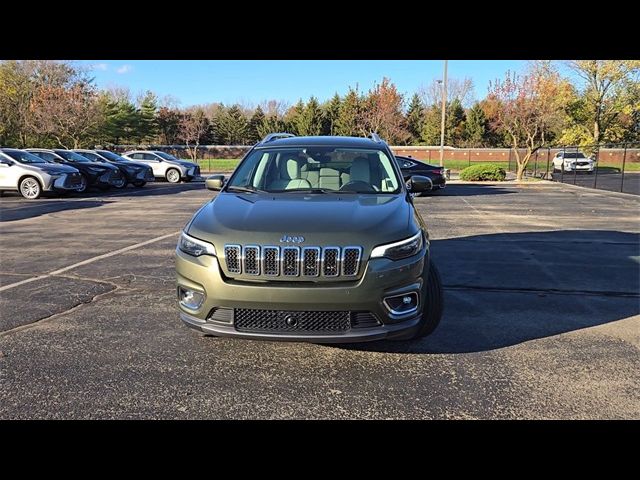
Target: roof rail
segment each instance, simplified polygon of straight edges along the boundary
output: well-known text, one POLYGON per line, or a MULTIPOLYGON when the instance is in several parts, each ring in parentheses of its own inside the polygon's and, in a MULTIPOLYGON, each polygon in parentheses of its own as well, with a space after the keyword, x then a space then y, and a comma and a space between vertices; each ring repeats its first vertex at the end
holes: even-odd
POLYGON ((378 143, 383 143, 383 142, 377 133, 373 132, 371 132, 368 136, 367 138, 369 138, 375 142, 378 143))
POLYGON ((261 144, 267 143, 275 139, 280 138, 284 138, 295 137, 295 135, 288 133, 269 133, 258 143, 261 144))

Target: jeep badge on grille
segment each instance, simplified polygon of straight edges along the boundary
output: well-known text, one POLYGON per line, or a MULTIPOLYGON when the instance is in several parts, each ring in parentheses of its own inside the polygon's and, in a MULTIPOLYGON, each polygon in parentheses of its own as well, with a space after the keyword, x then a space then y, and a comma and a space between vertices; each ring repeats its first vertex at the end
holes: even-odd
POLYGON ((302 236, 297 236, 283 235, 283 237, 279 240, 281 244, 282 243, 303 243, 306 239, 302 236))

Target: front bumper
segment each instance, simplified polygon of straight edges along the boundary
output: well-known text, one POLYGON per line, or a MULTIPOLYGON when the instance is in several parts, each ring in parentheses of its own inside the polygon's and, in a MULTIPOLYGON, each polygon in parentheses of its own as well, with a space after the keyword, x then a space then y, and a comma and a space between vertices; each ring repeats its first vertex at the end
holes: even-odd
POLYGON ((196 179, 200 177, 201 177, 200 168, 199 166, 195 167, 189 167, 186 172, 186 175, 182 178, 191 179, 196 179))
POLYGON ((216 336, 235 337, 256 340, 269 340, 320 343, 352 343, 372 341, 387 339, 397 339, 410 338, 417 330, 422 317, 421 313, 414 317, 399 323, 359 329, 352 329, 347 332, 339 334, 307 334, 283 333, 278 334, 257 332, 241 332, 236 330, 232 324, 225 325, 219 322, 207 322, 188 314, 183 311, 180 315, 181 320, 188 326, 207 334, 212 334, 216 336))
POLYGON ((345 343, 378 340, 388 338, 409 338, 418 330, 421 319, 426 290, 427 273, 425 267, 429 261, 428 249, 424 248, 422 252, 410 258, 397 261, 382 259, 369 260, 364 266, 365 270, 361 278, 355 281, 323 282, 306 282, 286 281, 253 282, 237 281, 223 276, 217 258, 210 256, 192 257, 176 249, 177 286, 205 293, 205 299, 199 310, 189 310, 178 302, 181 318, 185 324, 200 331, 216 335, 268 340, 299 341, 322 343, 345 343), (262 332, 237 331, 232 321, 222 322, 208 318, 215 307, 287 311, 330 311, 370 312, 380 321, 381 325, 364 328, 354 327, 337 333, 276 331, 262 332), (412 312, 403 314, 392 314, 382 302, 385 297, 405 294, 415 292, 418 296, 418 309, 412 312))
POLYGON ((81 176, 78 174, 63 174, 55 178, 51 178, 49 182, 44 189, 46 191, 74 191, 78 189, 81 185, 81 176))

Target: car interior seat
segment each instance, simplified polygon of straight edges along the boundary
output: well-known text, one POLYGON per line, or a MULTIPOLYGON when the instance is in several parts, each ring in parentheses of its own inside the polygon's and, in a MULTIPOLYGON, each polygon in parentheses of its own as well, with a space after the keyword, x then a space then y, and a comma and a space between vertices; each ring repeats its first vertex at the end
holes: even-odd
POLYGON ((279 159, 278 169, 279 173, 279 178, 271 182, 269 188, 271 190, 284 190, 300 188, 311 188, 310 182, 301 176, 301 168, 304 162, 305 161, 297 157, 283 157, 279 159))

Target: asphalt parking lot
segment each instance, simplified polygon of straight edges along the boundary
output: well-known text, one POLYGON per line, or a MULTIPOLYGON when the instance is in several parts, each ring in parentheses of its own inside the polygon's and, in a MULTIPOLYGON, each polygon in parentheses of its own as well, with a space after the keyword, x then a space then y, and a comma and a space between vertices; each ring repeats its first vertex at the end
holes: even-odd
POLYGON ((523 418, 640 418, 640 198, 543 182, 523 186, 452 184, 444 191, 415 201, 430 228, 433 254, 445 284, 445 314, 440 328, 431 336, 418 342, 386 342, 341 346, 264 342, 205 337, 181 325, 175 304, 173 254, 179 231, 199 206, 213 196, 200 184, 152 184, 140 190, 26 201, 12 194, 0 199, 0 418, 410 418, 414 419, 523 418))
POLYGON ((583 172, 553 173, 552 177, 554 181, 602 190, 640 195, 640 172, 625 172, 624 175, 618 171, 616 172, 609 171, 601 168, 598 174, 587 174, 583 172))

